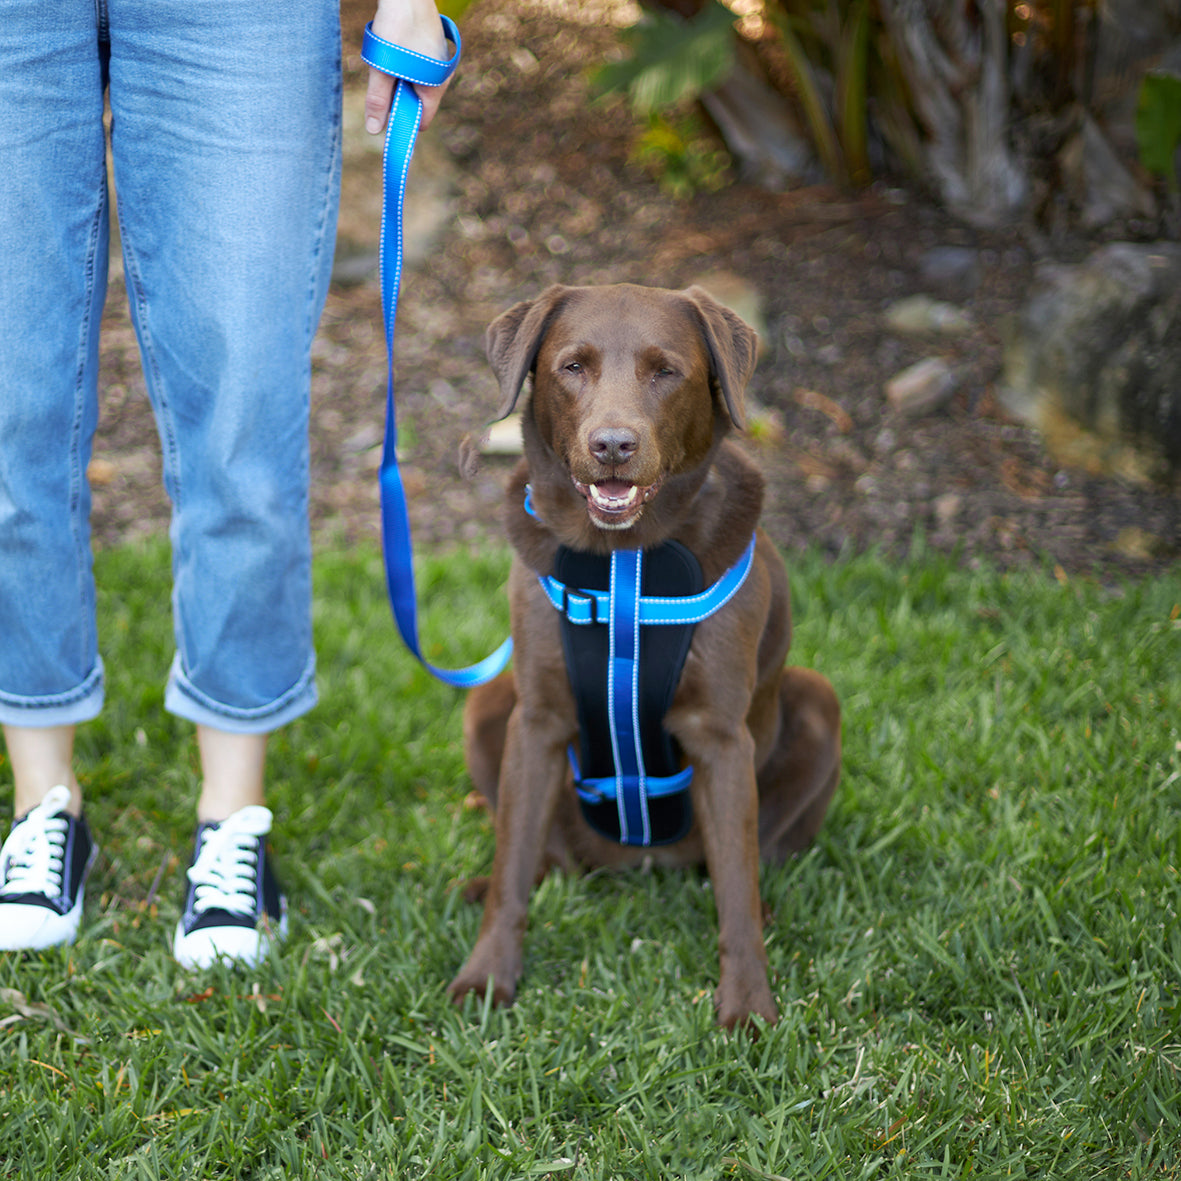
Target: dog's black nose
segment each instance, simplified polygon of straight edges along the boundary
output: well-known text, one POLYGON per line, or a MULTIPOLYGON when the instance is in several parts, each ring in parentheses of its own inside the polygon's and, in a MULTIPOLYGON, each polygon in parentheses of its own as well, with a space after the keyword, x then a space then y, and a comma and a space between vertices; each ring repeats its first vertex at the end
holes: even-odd
POLYGON ((607 465, 619 465, 627 462, 637 450, 638 441, 634 432, 626 428, 599 428, 591 433, 588 440, 591 453, 600 463, 607 465))

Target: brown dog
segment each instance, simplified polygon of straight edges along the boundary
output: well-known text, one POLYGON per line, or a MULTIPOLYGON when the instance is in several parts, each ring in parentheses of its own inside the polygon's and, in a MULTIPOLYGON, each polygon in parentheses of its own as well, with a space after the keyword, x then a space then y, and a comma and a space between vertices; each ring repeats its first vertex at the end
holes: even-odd
POLYGON ((496 849, 478 941, 449 990, 456 1001, 493 983, 495 1003, 511 1003, 521 971, 527 905, 534 882, 551 866, 705 863, 712 878, 719 919, 720 973, 714 999, 719 1023, 731 1029, 754 1016, 778 1019, 767 976, 758 881, 760 856, 775 863, 810 844, 819 829, 839 780, 840 710, 832 685, 812 670, 784 667, 791 631, 787 576, 781 557, 758 526, 764 483, 754 466, 725 435, 744 426, 743 391, 755 364, 755 333, 699 287, 679 292, 620 284, 581 288, 555 287, 506 311, 487 330, 487 352, 501 387, 500 417, 512 411, 527 376, 532 374, 532 397, 523 418, 524 457, 508 483, 506 521, 514 555, 509 586, 515 670, 470 693, 464 712, 465 748, 470 775, 495 810, 496 849), (601 836, 584 819, 575 794, 566 750, 578 741, 579 718, 564 659, 559 613, 543 592, 537 576, 552 573, 559 545, 580 553, 606 555, 616 548, 645 551, 673 538, 697 557, 707 587, 738 562, 753 535, 757 538, 751 571, 729 603, 697 625, 663 725, 692 771, 692 828, 681 840, 650 848, 627 847, 601 836))

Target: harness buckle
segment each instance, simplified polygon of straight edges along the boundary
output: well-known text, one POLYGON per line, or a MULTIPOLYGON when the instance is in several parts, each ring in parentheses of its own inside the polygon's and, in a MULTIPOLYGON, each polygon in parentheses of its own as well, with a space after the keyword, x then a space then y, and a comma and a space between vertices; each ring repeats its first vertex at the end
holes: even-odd
POLYGON ((562 613, 571 623, 580 626, 600 623, 597 613, 598 601, 597 597, 592 594, 586 594, 576 590, 572 591, 568 585, 562 584, 562 613), (576 605, 579 611, 576 615, 572 609, 576 605))

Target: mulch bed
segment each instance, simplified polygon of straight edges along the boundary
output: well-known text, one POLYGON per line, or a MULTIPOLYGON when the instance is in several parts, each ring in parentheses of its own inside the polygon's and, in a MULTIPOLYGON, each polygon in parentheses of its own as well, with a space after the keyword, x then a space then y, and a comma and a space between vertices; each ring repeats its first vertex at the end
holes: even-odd
MULTIPOLYGON (((615 36, 606 22, 613 4, 485 0, 464 17, 465 62, 432 133, 456 164, 455 217, 429 259, 404 284, 398 331, 397 376, 405 477, 418 547, 477 546, 496 533, 501 484, 511 461, 491 458, 470 482, 460 478, 455 457, 462 437, 485 426, 497 397, 483 354, 483 328, 501 310, 550 284, 631 281, 678 287, 721 272, 741 277, 762 295, 765 351, 748 395, 763 412, 751 447, 767 475, 766 526, 788 550, 813 546, 833 555, 875 547, 901 556, 921 531, 927 547, 1008 569, 1042 563, 1062 576, 1091 575, 1113 583, 1165 569, 1181 556, 1181 502, 1175 489, 1143 486, 1063 468, 1045 453, 1039 435, 1003 414, 995 393, 1002 360, 1001 325, 1019 306, 1040 256, 1079 259, 1095 241, 1043 238, 1024 231, 981 232, 954 222, 918 194, 882 182, 856 196, 821 187, 774 193, 741 183, 679 203, 628 160, 634 128, 622 103, 591 104, 584 67, 611 51, 615 36), (960 303, 975 320, 972 332, 935 344, 893 334, 882 321, 885 306, 924 289, 919 260, 937 245, 963 245, 978 251, 980 283, 960 303), (932 351, 947 357, 963 377, 956 398, 936 412, 911 419, 891 411, 882 392, 886 379, 932 351)), ((316 344, 313 398, 313 527, 320 547, 377 538, 376 476, 384 408, 385 363, 378 286, 334 284, 316 344)), ((102 415, 93 468, 95 539, 105 545, 166 528, 169 507, 159 484, 159 451, 124 299, 116 283, 104 319, 102 415)), ((370 8, 345 0, 346 84, 353 94, 365 83, 356 47, 370 8)))

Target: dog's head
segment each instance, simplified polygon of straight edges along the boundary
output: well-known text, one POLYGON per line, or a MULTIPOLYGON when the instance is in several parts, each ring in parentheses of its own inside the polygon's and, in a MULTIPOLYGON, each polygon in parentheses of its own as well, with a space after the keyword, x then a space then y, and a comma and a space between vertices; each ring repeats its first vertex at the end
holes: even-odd
POLYGON ((739 317, 700 288, 674 291, 623 284, 603 287, 551 287, 535 300, 519 303, 498 317, 487 330, 487 354, 501 386, 500 418, 514 409, 527 375, 532 375, 532 403, 526 426, 526 447, 538 443, 559 462, 594 525, 603 530, 629 530, 670 480, 700 470, 729 427, 744 427, 743 392, 755 365, 756 335, 739 317))

